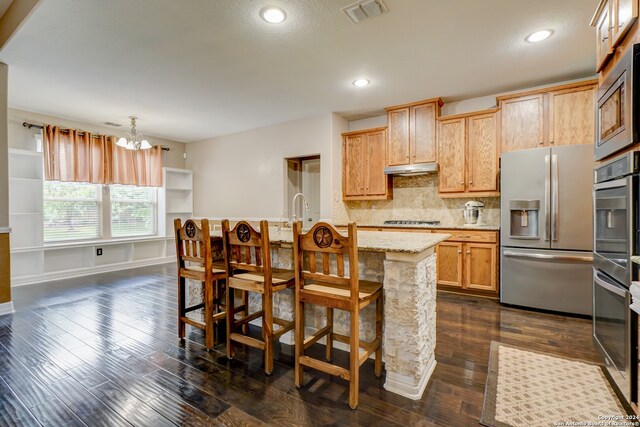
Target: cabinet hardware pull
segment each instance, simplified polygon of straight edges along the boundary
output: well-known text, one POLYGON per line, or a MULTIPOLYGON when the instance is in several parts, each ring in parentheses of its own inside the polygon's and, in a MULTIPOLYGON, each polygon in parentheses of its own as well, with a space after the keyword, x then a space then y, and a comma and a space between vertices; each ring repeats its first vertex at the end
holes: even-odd
POLYGON ((544 141, 542 141, 538 144, 543 145, 544 143, 544 141))
POLYGON ((462 252, 462 250, 458 250, 458 254, 461 254, 462 252))
POLYGON ((609 39, 609 36, 604 37, 602 38, 602 42, 604 42, 609 39))
POLYGON ((471 253, 471 251, 467 251, 467 255, 470 255, 471 253))
POLYGON ((616 27, 615 26, 611 26, 607 29, 612 30, 616 27))
POLYGON ((468 184, 471 185, 474 183, 471 181, 470 180, 468 184))
POLYGON ((625 22, 621 22, 620 24, 619 22, 618 28, 622 28, 624 26, 625 22))
POLYGON ((463 181, 459 183, 461 184, 459 185, 463 185, 466 183, 463 181))

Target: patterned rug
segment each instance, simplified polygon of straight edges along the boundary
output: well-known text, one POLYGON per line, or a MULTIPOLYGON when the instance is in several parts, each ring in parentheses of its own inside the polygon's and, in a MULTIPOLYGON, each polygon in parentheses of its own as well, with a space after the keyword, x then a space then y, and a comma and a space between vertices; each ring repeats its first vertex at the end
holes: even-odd
POLYGON ((578 361, 521 349, 493 341, 491 345, 488 376, 486 385, 482 417, 480 423, 486 426, 497 427, 580 425, 604 425, 608 421, 623 422, 619 425, 636 425, 627 416, 627 411, 620 402, 606 377, 602 367, 578 361))

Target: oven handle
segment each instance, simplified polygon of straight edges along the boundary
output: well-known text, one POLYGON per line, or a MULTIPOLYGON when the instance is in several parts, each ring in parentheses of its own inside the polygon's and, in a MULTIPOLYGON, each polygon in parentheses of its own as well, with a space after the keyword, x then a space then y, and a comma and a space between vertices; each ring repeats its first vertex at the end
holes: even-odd
POLYGON ((590 262, 594 261, 592 256, 577 256, 561 255, 539 254, 522 253, 510 251, 504 251, 503 253, 505 257, 526 258, 531 259, 550 260, 567 261, 590 262))
POLYGON ((626 297, 626 290, 617 286, 614 285, 606 282, 599 278, 599 276, 596 272, 594 275, 594 280, 598 285, 607 290, 617 295, 622 297, 626 297))
POLYGON ((627 177, 618 179, 612 181, 594 184, 594 190, 597 190, 613 188, 625 187, 629 185, 629 181, 631 177, 627 177))

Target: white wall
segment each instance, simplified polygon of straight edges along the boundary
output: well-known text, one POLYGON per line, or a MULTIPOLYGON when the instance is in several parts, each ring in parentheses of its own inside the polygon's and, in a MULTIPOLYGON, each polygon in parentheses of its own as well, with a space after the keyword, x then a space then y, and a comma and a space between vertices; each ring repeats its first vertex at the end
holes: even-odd
MULTIPOLYGON (((123 124, 123 126, 118 128, 81 122, 73 120, 15 109, 9 109, 9 147, 14 148, 33 150, 34 146, 28 146, 33 140, 33 135, 40 133, 40 130, 35 128, 29 129, 22 126, 23 121, 24 122, 40 125, 44 123, 55 125, 66 128, 71 128, 89 131, 95 133, 122 136, 130 130, 129 122, 123 124)), ((163 152, 163 165, 167 167, 184 168, 185 163, 183 157, 185 144, 183 143, 145 135, 152 145, 160 145, 171 149, 163 152)))
MULTIPOLYGON (((320 116, 302 119, 219 137, 186 145, 187 158, 186 167, 194 171, 194 215, 200 217, 237 219, 241 218, 278 220, 290 202, 284 200, 286 185, 286 171, 285 158, 317 155, 321 156, 321 190, 320 213, 322 219, 330 219, 332 212, 332 194, 334 183, 342 178, 334 178, 336 158, 336 148, 335 133, 346 131, 347 123, 331 113, 320 116)), ((341 161, 339 153, 336 160, 341 161)))
POLYGON ((7 119, 8 115, 8 67, 5 63, 0 63, 0 229, 9 227, 9 218, 8 201, 9 199, 8 184, 8 123, 7 119))

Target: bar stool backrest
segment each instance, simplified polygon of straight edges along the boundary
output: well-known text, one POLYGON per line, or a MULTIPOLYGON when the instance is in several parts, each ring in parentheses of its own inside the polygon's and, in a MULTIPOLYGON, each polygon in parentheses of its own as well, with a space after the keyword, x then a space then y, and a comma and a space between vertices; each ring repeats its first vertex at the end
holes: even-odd
POLYGON ((176 253, 179 271, 187 266, 193 267, 194 266, 204 268, 205 274, 211 274, 212 268, 211 244, 210 239, 209 224, 207 218, 200 221, 202 227, 198 227, 197 223, 191 219, 187 220, 183 227, 180 219, 174 220, 176 248, 176 253))
POLYGON ((224 246, 225 263, 227 267, 228 276, 232 278, 234 270, 242 270, 252 272, 256 272, 263 275, 265 287, 272 284, 272 270, 270 254, 268 223, 266 220, 260 221, 260 231, 255 230, 247 221, 240 221, 231 230, 227 219, 222 221, 222 230, 224 246))
POLYGON ((330 224, 323 222, 316 223, 307 233, 302 234, 302 222, 298 221, 293 225, 294 243, 294 259, 296 279, 300 287, 304 288, 305 281, 319 281, 349 287, 351 298, 357 300, 359 294, 357 236, 357 228, 355 223, 349 223, 347 236, 342 235, 330 224), (348 272, 345 272, 345 254, 348 258, 348 272), (332 258, 335 258, 335 268, 333 268, 332 258))

